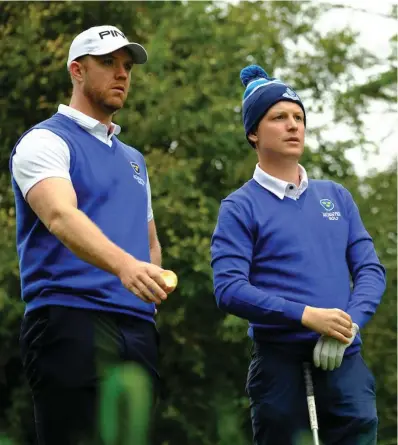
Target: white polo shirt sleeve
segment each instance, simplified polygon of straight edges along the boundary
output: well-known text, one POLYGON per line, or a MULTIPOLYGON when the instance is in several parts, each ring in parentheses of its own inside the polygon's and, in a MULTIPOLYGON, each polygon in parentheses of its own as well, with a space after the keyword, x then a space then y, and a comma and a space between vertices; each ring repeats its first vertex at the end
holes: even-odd
MULTIPOLYGON (((69 147, 63 139, 49 130, 45 129, 34 129, 21 139, 12 158, 12 168, 13 176, 25 199, 28 192, 32 187, 41 181, 48 178, 55 177, 63 178, 71 181, 70 172, 70 154, 69 147)), ((153 219, 153 212, 151 202, 151 189, 148 174, 147 175, 146 187, 148 199, 147 218, 148 222, 153 219)))
POLYGON ((147 189, 148 204, 147 219, 149 223, 153 218, 153 212, 151 202, 151 190, 148 173, 147 171, 146 189, 147 189))
POLYGON ((12 168, 13 176, 25 199, 28 192, 34 185, 43 180, 52 177, 58 177, 71 180, 69 172, 70 164, 70 152, 68 147, 64 140, 49 130, 43 129, 34 129, 21 139, 12 158, 12 168))

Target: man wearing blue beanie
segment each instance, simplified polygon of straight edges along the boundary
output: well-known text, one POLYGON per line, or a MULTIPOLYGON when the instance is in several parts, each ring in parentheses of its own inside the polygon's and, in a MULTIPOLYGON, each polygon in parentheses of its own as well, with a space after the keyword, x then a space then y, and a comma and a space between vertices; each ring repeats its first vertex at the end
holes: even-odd
POLYGON ((242 70, 241 79, 246 89, 243 96, 243 120, 246 137, 259 156, 252 179, 222 201, 217 224, 212 239, 211 248, 215 295, 219 309, 250 321, 248 333, 253 342, 252 355, 246 387, 250 400, 254 445, 298 445, 302 433, 310 428, 302 363, 311 362, 317 406, 320 437, 323 445, 376 445, 377 421, 374 378, 362 358, 360 331, 374 314, 385 289, 385 271, 376 254, 372 239, 364 227, 351 194, 342 186, 332 181, 308 179, 306 171, 299 163, 304 147, 306 116, 304 105, 295 91, 280 80, 271 77, 259 66, 249 66, 242 70))

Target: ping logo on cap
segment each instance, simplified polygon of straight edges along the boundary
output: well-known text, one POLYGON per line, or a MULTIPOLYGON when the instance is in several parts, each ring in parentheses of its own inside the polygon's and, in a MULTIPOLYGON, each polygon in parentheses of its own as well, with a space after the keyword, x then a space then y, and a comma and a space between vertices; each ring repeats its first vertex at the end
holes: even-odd
POLYGON ((104 39, 105 36, 111 35, 112 37, 116 37, 120 36, 125 39, 126 39, 125 35, 120 31, 116 30, 105 30, 107 31, 103 31, 99 32, 99 37, 102 39, 104 39))

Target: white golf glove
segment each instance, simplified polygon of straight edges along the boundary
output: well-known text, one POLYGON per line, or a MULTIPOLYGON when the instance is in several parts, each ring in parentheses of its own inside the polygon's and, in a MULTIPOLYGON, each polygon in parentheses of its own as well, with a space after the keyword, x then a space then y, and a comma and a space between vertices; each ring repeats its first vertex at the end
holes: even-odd
POLYGON ((352 335, 348 344, 345 344, 334 338, 322 335, 319 339, 314 349, 313 356, 314 365, 321 368, 326 371, 327 370, 331 371, 340 367, 343 359, 344 353, 347 347, 351 345, 359 331, 358 325, 354 323, 352 326, 352 335))

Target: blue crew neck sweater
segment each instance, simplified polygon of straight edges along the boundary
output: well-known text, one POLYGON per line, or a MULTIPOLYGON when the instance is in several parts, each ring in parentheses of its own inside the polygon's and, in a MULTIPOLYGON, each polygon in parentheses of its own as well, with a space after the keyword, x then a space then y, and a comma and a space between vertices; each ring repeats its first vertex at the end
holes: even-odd
MULTIPOLYGON (((217 224, 212 238, 211 249, 215 296, 219 307, 224 311, 249 320, 249 336, 254 339, 280 344, 301 343, 307 345, 315 343, 320 336, 301 325, 301 317, 306 305, 321 308, 338 308, 347 312, 361 329, 374 313, 385 289, 385 271, 376 254, 371 237, 364 228, 357 207, 348 191, 340 185, 331 181, 310 180, 308 188, 297 201, 288 198, 280 199, 252 179, 222 201, 217 224)), ((359 348, 360 339, 359 334, 350 348, 351 353, 359 348)))
MULTIPOLYGON (((78 208, 86 214, 103 232, 113 242, 139 260, 149 262, 150 258, 147 213, 146 168, 143 156, 135 149, 124 144, 113 135, 112 148, 88 133, 72 120, 61 114, 57 113, 49 119, 32 128, 50 130, 66 142, 70 151, 70 175, 78 200, 78 208)), ((18 185, 12 177, 12 184, 15 197, 17 226, 16 233, 21 279, 22 297, 26 304, 26 313, 46 305, 57 305, 130 314, 153 322, 154 305, 145 303, 125 288, 117 277, 93 266, 77 257, 54 236, 47 229, 34 213, 23 197, 18 185)), ((12 163, 10 159, 10 168, 12 174, 12 163)), ((15 152, 15 146, 11 158, 15 152)))

